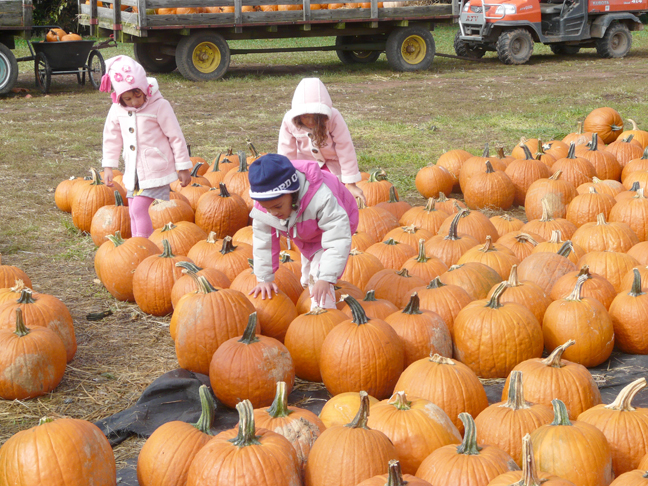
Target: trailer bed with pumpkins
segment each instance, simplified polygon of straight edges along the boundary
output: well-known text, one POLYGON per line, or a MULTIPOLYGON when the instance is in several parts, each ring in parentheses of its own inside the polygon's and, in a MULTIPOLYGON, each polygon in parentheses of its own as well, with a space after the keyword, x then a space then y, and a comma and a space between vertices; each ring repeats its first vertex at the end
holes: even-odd
POLYGON ((118 40, 134 43, 135 58, 150 72, 170 72, 177 68, 186 79, 198 81, 218 79, 227 72, 231 55, 242 54, 321 50, 334 50, 343 63, 370 63, 376 61, 382 52, 386 52, 389 65, 397 71, 412 71, 426 69, 431 65, 435 54, 435 44, 431 33, 436 23, 453 21, 458 15, 457 2, 408 6, 405 2, 384 4, 375 0, 365 4, 327 4, 322 0, 79 0, 79 23, 90 27, 92 35, 104 36, 112 34, 118 40), (288 47, 260 49, 229 49, 228 40, 297 38, 298 37, 333 37, 335 41, 333 45, 316 47, 288 47), (341 5, 346 8, 328 8, 341 5))

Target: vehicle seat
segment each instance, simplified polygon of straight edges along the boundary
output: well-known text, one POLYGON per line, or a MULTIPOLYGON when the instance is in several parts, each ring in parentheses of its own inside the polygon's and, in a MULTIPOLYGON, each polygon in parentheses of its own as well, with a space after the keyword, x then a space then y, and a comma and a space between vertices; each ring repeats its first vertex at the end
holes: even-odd
POLYGON ((540 5, 541 14, 551 15, 554 14, 559 14, 562 8, 562 4, 542 3, 538 4, 540 5))

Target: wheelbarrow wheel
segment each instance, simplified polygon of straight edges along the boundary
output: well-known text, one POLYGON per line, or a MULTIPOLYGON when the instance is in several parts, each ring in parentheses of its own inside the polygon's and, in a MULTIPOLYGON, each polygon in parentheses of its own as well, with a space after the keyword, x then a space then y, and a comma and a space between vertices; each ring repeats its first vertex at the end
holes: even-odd
POLYGON ((44 53, 40 52, 35 56, 34 66, 36 86, 44 93, 48 93, 51 83, 51 69, 48 60, 44 53))
POLYGON ((88 58, 88 63, 87 67, 88 77, 90 82, 94 89, 99 89, 101 82, 102 77, 105 73, 105 63, 102 54, 96 50, 92 50, 88 58))
POLYGON ((1 43, 0 44, 0 95, 10 92, 16 82, 18 74, 18 65, 14 55, 8 47, 1 43))

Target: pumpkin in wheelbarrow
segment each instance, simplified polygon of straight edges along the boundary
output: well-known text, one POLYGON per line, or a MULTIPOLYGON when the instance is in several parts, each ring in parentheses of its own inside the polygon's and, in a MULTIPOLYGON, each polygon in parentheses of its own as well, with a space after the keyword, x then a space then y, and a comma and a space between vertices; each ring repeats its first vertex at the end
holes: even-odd
POLYGON ((60 38, 68 34, 62 29, 58 28, 54 28, 49 30, 46 34, 46 41, 49 42, 56 42, 60 40, 60 38))
POLYGON ((77 41, 82 40, 82 37, 80 35, 72 33, 70 33, 61 37, 60 36, 60 41, 66 42, 67 41, 77 41))

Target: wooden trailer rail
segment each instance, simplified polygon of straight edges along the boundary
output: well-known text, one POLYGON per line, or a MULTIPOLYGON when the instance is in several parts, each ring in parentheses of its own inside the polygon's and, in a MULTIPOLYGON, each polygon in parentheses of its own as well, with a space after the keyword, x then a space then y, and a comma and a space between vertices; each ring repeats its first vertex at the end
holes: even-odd
POLYGON ((0 31, 19 31, 11 35, 18 35, 22 32, 31 30, 33 21, 33 7, 32 0, 26 0, 8 1, 4 0, 0 2, 0 31))

